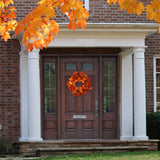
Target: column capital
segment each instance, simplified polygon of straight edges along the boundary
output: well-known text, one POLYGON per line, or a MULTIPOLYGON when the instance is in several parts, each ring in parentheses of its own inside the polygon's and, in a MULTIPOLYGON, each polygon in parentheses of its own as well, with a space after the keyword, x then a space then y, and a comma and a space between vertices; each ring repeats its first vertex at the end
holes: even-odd
POLYGON ((27 57, 28 55, 26 51, 21 51, 20 50, 19 55, 23 57, 27 57))
POLYGON ((120 53, 118 54, 122 57, 126 57, 130 56, 134 53, 132 48, 122 48, 120 53))
POLYGON ((141 52, 145 52, 145 48, 146 50, 147 46, 140 46, 138 47, 133 47, 133 51, 134 53, 141 52))
POLYGON ((133 49, 134 55, 134 59, 144 59, 145 57, 144 52, 145 54, 145 48, 148 48, 145 46, 141 46, 143 47, 134 47, 133 49))
POLYGON ((34 47, 32 51, 29 52, 38 52, 39 54, 40 49, 36 49, 34 47))
POLYGON ((23 56, 24 55, 25 57, 28 53, 28 52, 24 46, 23 47, 21 43, 21 51, 18 53, 23 56))
POLYGON ((28 54, 28 58, 31 59, 39 59, 39 51, 41 50, 37 49, 33 49, 31 53, 30 51, 28 54))

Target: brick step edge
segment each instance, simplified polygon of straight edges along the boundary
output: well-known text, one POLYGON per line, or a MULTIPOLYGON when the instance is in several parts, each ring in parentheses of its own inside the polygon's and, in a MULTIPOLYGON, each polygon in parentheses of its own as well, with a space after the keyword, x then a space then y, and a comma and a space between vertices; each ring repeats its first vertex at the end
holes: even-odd
POLYGON ((59 148, 38 148, 37 151, 37 155, 40 156, 49 155, 53 155, 65 153, 87 153, 99 151, 100 153, 100 151, 105 152, 115 152, 132 151, 146 151, 148 150, 148 146, 118 146, 114 147, 75 147, 59 148))

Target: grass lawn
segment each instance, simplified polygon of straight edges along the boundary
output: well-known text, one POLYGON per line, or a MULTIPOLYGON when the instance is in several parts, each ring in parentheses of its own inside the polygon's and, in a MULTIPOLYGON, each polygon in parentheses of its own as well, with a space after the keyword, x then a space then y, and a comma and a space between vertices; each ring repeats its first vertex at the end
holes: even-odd
POLYGON ((160 151, 146 151, 144 152, 131 152, 115 153, 103 153, 87 154, 76 154, 68 155, 52 156, 51 157, 36 159, 39 160, 160 160, 160 151))

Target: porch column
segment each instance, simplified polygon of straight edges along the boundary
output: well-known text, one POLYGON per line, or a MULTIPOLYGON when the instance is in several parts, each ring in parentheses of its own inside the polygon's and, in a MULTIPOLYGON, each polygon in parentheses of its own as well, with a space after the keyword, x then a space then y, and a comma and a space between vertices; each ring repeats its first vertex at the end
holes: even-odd
POLYGON ((145 47, 136 47, 133 49, 134 53, 134 139, 137 140, 147 140, 148 138, 146 135, 146 100, 145 83, 145 66, 144 57, 145 47))
POLYGON ((22 52, 22 51, 18 54, 20 54, 20 128, 21 134, 19 140, 20 141, 26 141, 28 138, 28 88, 27 84, 28 70, 28 55, 26 51, 22 52))
POLYGON ((133 139, 133 99, 132 74, 132 56, 133 50, 129 49, 126 49, 120 53, 121 59, 121 94, 121 135, 120 139, 123 140, 129 140, 133 139))
POLYGON ((41 134, 41 120, 40 103, 40 79, 39 62, 39 50, 33 50, 33 51, 28 53, 28 116, 29 130, 28 141, 42 141, 41 134))

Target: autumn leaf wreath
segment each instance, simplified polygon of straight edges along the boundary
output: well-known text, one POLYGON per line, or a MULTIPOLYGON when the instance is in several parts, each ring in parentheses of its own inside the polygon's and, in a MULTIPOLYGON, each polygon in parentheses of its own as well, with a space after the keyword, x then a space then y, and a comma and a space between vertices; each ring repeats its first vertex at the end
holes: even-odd
POLYGON ((75 71, 72 76, 71 76, 67 82, 68 89, 69 89, 71 93, 75 96, 82 96, 86 94, 86 93, 92 89, 91 84, 90 78, 88 78, 88 77, 83 71, 79 73, 76 71, 75 71))

